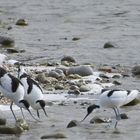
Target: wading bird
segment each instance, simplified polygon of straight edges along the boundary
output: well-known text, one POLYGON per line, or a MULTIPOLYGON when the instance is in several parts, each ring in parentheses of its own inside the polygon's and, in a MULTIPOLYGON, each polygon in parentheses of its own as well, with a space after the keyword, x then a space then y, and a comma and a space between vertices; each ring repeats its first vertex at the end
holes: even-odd
POLYGON ((4 68, 0 67, 0 91, 2 92, 3 96, 7 97, 7 98, 11 99, 11 101, 10 110, 11 110, 13 115, 16 121, 17 119, 13 111, 12 106, 14 102, 18 107, 20 107, 22 113, 23 119, 24 117, 22 109, 23 108, 27 110, 28 110, 28 111, 33 118, 35 119, 33 115, 31 113, 29 109, 29 105, 30 106, 28 102, 26 101, 28 100, 24 100, 24 95, 25 91, 23 86, 21 82, 15 77, 12 75, 8 73, 7 72, 4 68))
POLYGON ((116 129, 118 121, 121 119, 119 111, 119 108, 124 105, 130 102, 135 99, 138 95, 139 91, 137 90, 130 90, 132 91, 126 90, 104 90, 102 94, 100 95, 99 99, 99 103, 98 105, 94 104, 89 106, 87 109, 87 114, 82 121, 86 119, 89 114, 91 114, 94 109, 99 108, 112 108, 114 111, 116 116, 116 120, 115 127, 116 129))
POLYGON ((47 114, 45 110, 45 103, 43 93, 43 91, 39 84, 27 74, 23 66, 19 66, 18 71, 18 76, 20 80, 23 85, 25 90, 25 94, 24 99, 28 101, 30 105, 33 109, 37 110, 37 116, 40 117, 39 113, 39 109, 43 109, 44 112, 47 117, 47 114))

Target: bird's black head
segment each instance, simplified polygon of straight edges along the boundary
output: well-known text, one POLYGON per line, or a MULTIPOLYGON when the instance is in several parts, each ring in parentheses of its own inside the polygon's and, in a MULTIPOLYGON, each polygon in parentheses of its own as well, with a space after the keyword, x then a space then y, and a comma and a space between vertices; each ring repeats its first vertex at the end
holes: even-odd
POLYGON ((29 104, 26 100, 20 100, 19 103, 20 103, 22 108, 24 108, 29 109, 30 105, 29 104))
POLYGON ((100 106, 95 104, 91 105, 87 108, 87 114, 82 121, 84 121, 87 117, 90 113, 91 114, 94 109, 99 108, 100 108, 100 106))
POLYGON ((44 112, 46 116, 48 116, 45 110, 45 106, 46 104, 44 100, 37 100, 36 103, 39 103, 44 112))

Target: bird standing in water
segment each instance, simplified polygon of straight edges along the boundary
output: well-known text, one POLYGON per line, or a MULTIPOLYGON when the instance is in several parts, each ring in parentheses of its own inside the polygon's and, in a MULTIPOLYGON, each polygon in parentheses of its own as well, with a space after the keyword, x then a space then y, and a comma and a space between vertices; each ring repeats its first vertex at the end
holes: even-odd
POLYGON ((39 84, 27 74, 23 66, 19 66, 18 71, 18 76, 20 80, 23 85, 25 90, 25 94, 24 99, 28 101, 30 105, 33 109, 37 110, 37 116, 40 117, 39 112, 40 109, 43 109, 44 112, 47 117, 47 114, 45 110, 45 103, 43 93, 43 91, 39 84))
POLYGON ((29 105, 30 106, 28 102, 26 101, 28 100, 24 100, 24 92, 25 94, 24 88, 22 84, 17 78, 12 75, 8 73, 7 72, 4 68, 0 67, 0 91, 2 92, 3 96, 7 97, 7 98, 11 99, 11 101, 10 110, 11 110, 14 117, 17 122, 17 119, 14 113, 12 107, 14 102, 18 107, 20 107, 22 113, 23 119, 24 117, 22 109, 23 108, 27 110, 28 110, 28 111, 33 118, 35 119, 31 113, 29 109, 29 105))
POLYGON ((102 94, 100 95, 99 99, 99 103, 98 105, 94 104, 89 106, 87 109, 87 114, 82 121, 86 119, 89 114, 91 114, 94 109, 99 108, 112 108, 114 111, 116 116, 116 120, 115 127, 116 129, 119 120, 121 119, 119 111, 119 108, 124 105, 130 102, 135 99, 138 95, 139 91, 137 90, 130 90, 132 91, 126 90, 104 90, 102 94))

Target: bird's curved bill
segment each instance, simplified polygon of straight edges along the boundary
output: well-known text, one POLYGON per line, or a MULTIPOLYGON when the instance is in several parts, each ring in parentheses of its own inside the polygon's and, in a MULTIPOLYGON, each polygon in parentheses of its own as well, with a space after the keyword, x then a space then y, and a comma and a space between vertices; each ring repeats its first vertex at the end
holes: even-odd
POLYGON ((46 112, 45 108, 42 108, 46 117, 48 117, 47 113, 46 112))
POLYGON ((82 122, 88 117, 89 113, 84 117, 85 118, 80 121, 82 122))
POLYGON ((41 120, 39 120, 34 117, 29 109, 27 109, 30 114, 34 120, 41 122, 39 121, 41 120))

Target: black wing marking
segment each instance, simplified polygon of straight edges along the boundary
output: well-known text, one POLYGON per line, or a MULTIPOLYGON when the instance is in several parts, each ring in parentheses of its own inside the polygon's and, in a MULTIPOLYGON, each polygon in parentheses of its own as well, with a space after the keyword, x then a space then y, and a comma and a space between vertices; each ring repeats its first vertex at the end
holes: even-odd
POLYGON ((108 97, 112 96, 112 94, 116 91, 121 91, 117 89, 115 89, 110 91, 109 92, 107 95, 108 97))
POLYGON ((34 84, 35 85, 43 92, 41 88, 36 81, 35 81, 29 77, 27 77, 27 82, 29 86, 27 92, 29 95, 32 90, 34 84))
POLYGON ((9 74, 8 75, 11 79, 12 88, 12 92, 16 92, 17 89, 19 85, 20 84, 22 83, 15 77, 9 74))

